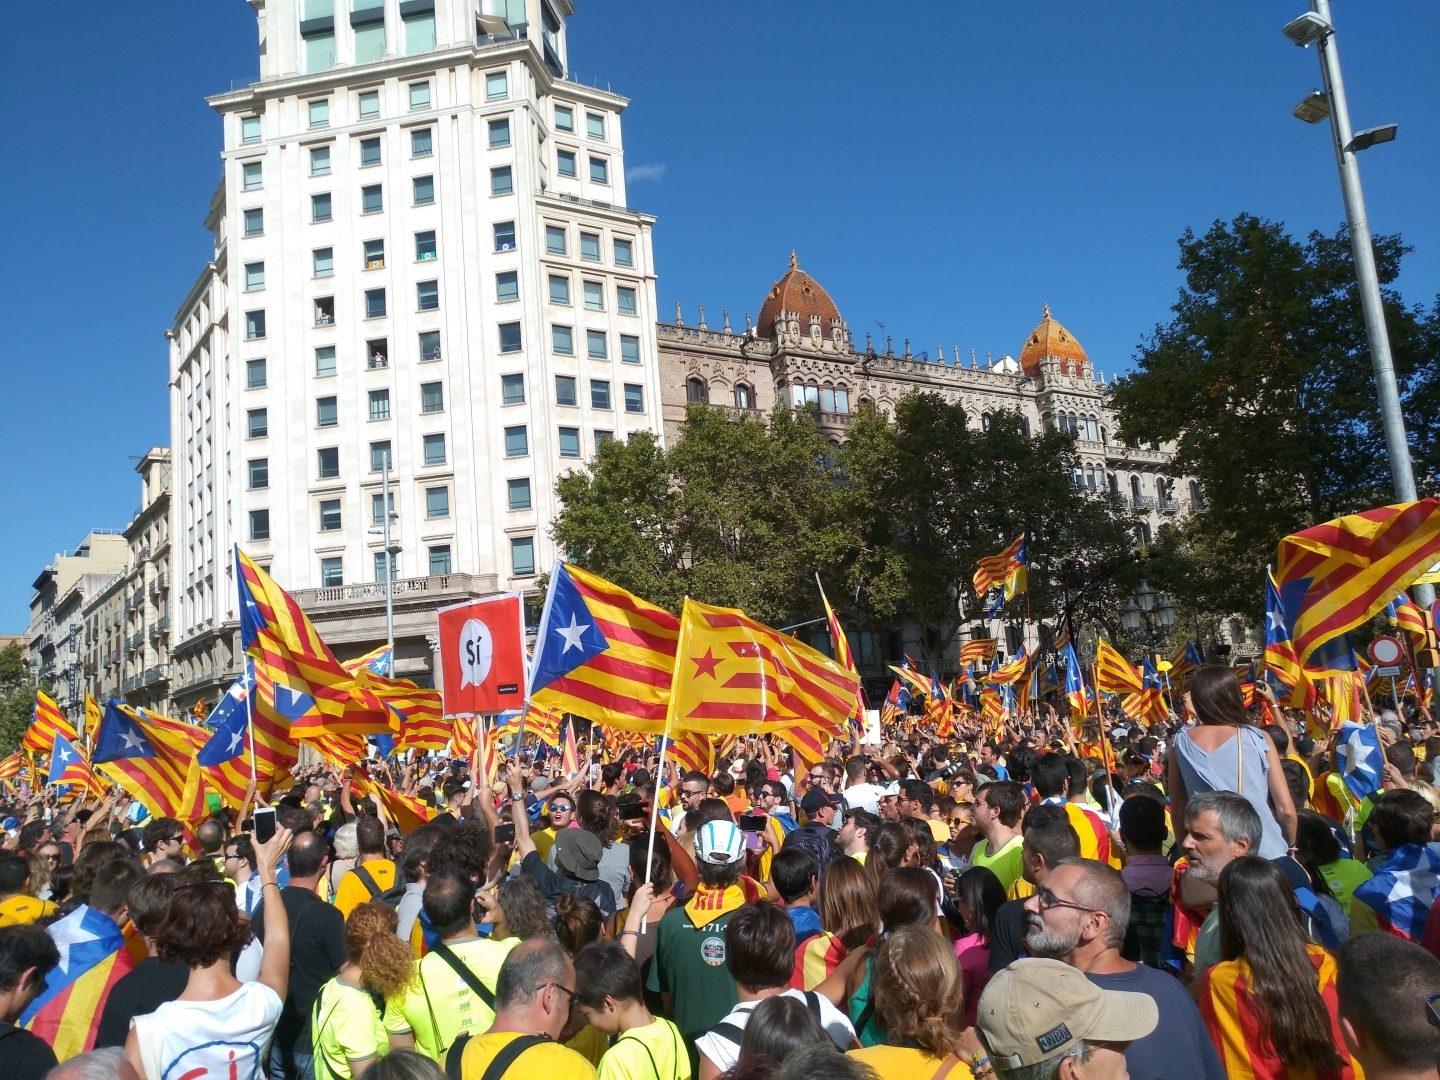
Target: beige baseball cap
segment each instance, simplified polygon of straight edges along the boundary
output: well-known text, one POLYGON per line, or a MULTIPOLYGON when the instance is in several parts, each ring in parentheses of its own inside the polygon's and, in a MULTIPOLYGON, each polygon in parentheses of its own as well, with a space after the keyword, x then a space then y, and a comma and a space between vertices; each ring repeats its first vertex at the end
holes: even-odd
POLYGON ((1092 983, 1081 971, 1057 960, 1037 958, 1019 959, 993 976, 978 1002, 977 1030, 997 1068, 1011 1070, 1034 1065, 1059 1056, 1079 1042, 1128 1042, 1149 1035, 1158 1024, 1158 1007, 1147 994, 1106 990, 1092 983))

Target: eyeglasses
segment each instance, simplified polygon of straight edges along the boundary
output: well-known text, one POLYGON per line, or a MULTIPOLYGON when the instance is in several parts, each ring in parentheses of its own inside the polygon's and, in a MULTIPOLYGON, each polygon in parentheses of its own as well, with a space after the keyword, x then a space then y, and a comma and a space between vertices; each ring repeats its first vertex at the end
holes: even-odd
POLYGON ((705 796, 708 792, 709 789, 687 789, 681 788, 681 794, 685 797, 692 797, 705 796))
POLYGON ((1440 992, 1426 996, 1426 1004, 1428 1019, 1433 1026, 1440 1028, 1440 992))
POLYGON ((828 778, 823 774, 812 774, 814 773, 808 775, 807 779, 812 782, 823 782, 828 778))
POLYGON ((61 855, 58 853, 46 853, 41 857, 50 862, 61 862, 61 855))
POLYGON ((224 861, 237 860, 241 857, 239 854, 235 852, 228 852, 223 855, 224 861))
POLYGON ((1036 886, 1035 895, 1039 909, 1043 911, 1056 907, 1063 907, 1097 914, 1098 909, 1056 896, 1053 892, 1043 886, 1036 886))
POLYGON ((576 992, 573 990, 557 982, 552 982, 550 985, 563 992, 568 996, 568 1000, 573 1004, 576 997, 576 992))

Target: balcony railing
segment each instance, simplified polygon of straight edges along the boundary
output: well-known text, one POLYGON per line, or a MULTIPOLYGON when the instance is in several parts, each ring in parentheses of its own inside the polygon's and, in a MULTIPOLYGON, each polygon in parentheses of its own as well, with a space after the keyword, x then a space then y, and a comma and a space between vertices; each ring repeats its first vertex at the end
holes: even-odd
POLYGON ((1157 504, 1157 497, 1149 496, 1132 496, 1130 501, 1134 509, 1141 510, 1147 510, 1156 508, 1157 504))
POLYGON ((1158 501, 1159 508, 1162 512, 1173 513, 1178 513, 1180 508, 1180 504, 1178 500, 1171 498, 1160 498, 1158 501))
POLYGON ((168 679, 168 667, 165 665, 157 665, 146 669, 138 678, 138 686, 147 686, 162 680, 168 679))
POLYGON ((123 679, 120 684, 122 693, 128 693, 138 688, 141 684, 141 675, 129 676, 123 679))

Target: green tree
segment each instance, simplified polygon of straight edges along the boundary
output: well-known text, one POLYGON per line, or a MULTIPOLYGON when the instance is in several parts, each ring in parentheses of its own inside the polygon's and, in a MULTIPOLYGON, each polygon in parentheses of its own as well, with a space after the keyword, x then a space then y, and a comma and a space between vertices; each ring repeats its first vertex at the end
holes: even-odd
MULTIPOLYGON (((1280 537, 1320 521, 1390 500, 1390 480, 1348 234, 1311 234, 1303 244, 1288 236, 1282 225, 1242 213, 1229 223, 1216 221, 1202 237, 1187 230, 1180 241, 1180 267, 1186 275, 1170 321, 1157 327, 1139 349, 1136 372, 1117 382, 1113 399, 1125 439, 1176 442, 1173 474, 1198 478, 1204 493, 1203 506, 1172 540, 1175 553, 1182 550, 1194 561, 1178 561, 1174 575, 1157 583, 1208 612, 1251 611, 1280 537)), ((1417 433, 1418 473, 1433 475, 1436 440, 1434 317, 1404 306, 1393 288, 1384 291, 1387 322, 1409 427, 1417 433)), ((1381 284, 1394 282, 1406 249, 1397 237, 1373 238, 1381 284)))
POLYGON ((13 643, 0 650, 0 756, 7 755, 16 749, 29 724, 34 703, 36 684, 24 662, 23 653, 19 645, 13 643))

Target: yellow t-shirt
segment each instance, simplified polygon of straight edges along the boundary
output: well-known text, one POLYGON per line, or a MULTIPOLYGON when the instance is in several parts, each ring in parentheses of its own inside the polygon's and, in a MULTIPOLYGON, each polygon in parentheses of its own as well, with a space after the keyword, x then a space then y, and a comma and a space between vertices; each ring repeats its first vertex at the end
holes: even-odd
POLYGON ((343 877, 337 889, 333 904, 347 920, 354 908, 388 890, 395 884, 397 873, 395 863, 388 859, 373 859, 363 863, 364 869, 370 874, 379 890, 373 895, 353 869, 343 877))
POLYGON ((931 818, 927 818, 926 821, 932 833, 934 840, 937 845, 943 845, 948 843, 951 838, 951 832, 949 826, 946 822, 931 818))
MULTIPOLYGON (((942 1064, 942 1058, 937 1058, 920 1049, 879 1044, 846 1052, 846 1056, 861 1062, 873 1069, 880 1080, 930 1080, 942 1064)), ((943 1076, 942 1080, 972 1080, 973 1076, 968 1064, 962 1059, 956 1059, 951 1067, 943 1076)))
POLYGON ((655 1017, 650 1024, 629 1029, 618 1038, 601 1060, 597 1070, 600 1080, 654 1080, 657 1076, 665 1080, 689 1080, 692 1075, 686 1046, 677 1028, 667 1018, 655 1017))
MULTIPOLYGON (((521 1053, 507 1074, 506 1080, 517 1080, 521 1077, 534 1077, 546 1080, 597 1080, 596 1070, 583 1057, 561 1045, 551 1042, 532 1046, 521 1053)), ((480 1080, 489 1065, 503 1048, 519 1036, 517 1032, 474 1035, 465 1046, 461 1061, 462 1080, 480 1080)))
POLYGON ((590 1024, 586 1024, 571 1038, 563 1044, 584 1058, 593 1066, 598 1066, 609 1047, 609 1042, 604 1033, 590 1024))
POLYGON ((313 1014, 312 1039, 316 1080, 349 1080, 353 1076, 351 1062, 382 1056, 388 1051, 388 1035, 369 993, 333 978, 321 987, 313 1014))
POLYGON ((54 903, 25 894, 18 894, 0 902, 0 926, 20 925, 33 923, 54 913, 58 909, 54 903))
MULTIPOLYGON (((384 1029, 393 1034, 413 1033, 416 1050, 443 1065, 443 1054, 462 1032, 475 1035, 486 1030, 494 1020, 494 1014, 440 955, 432 952, 416 963, 416 976, 403 997, 387 1003, 384 1019, 384 1029)), ((519 937, 502 940, 481 939, 453 944, 449 947, 461 962, 493 993, 501 966, 511 950, 520 943, 519 937)))

